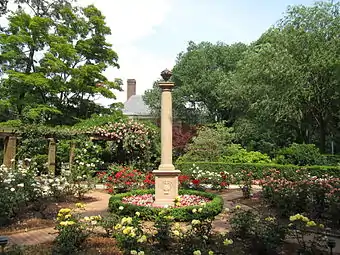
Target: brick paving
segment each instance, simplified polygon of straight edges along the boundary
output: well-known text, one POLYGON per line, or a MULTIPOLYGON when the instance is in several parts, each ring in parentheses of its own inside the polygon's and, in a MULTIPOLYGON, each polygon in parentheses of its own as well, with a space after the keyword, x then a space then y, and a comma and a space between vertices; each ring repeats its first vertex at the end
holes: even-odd
MULTIPOLYGON (((22 245, 34 245, 49 242, 54 240, 57 235, 57 231, 53 228, 49 227, 51 228, 47 228, 25 232, 9 235, 9 244, 22 245)), ((97 191, 93 191, 88 194, 96 200, 87 204, 86 205, 86 210, 82 214, 85 216, 98 215, 102 215, 102 216, 107 214, 108 203, 110 195, 106 193, 97 191)))

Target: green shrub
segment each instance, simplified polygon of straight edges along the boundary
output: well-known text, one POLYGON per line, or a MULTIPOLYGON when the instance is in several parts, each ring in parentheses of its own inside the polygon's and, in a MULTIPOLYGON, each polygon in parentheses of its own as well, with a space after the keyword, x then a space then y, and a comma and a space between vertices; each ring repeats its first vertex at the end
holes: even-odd
POLYGON ((271 161, 270 157, 266 154, 262 154, 261 152, 255 151, 248 151, 238 144, 232 144, 227 146, 225 156, 221 157, 221 161, 223 162, 232 163, 270 163, 271 161))
POLYGON ((280 164, 290 164, 302 166, 323 164, 325 160, 324 156, 320 153, 319 149, 313 144, 300 144, 294 143, 290 146, 279 150, 276 155, 276 162, 280 164))
POLYGON ((259 215, 253 211, 243 211, 240 208, 230 220, 233 232, 237 237, 247 240, 251 244, 250 249, 252 251, 256 251, 260 254, 276 254, 279 248, 283 243, 285 239, 287 232, 287 227, 282 225, 273 217, 265 217, 259 215))
POLYGON ((178 162, 176 165, 176 169, 182 170, 182 174, 191 174, 191 170, 193 165, 194 164, 204 171, 219 172, 225 171, 233 174, 241 172, 243 170, 247 170, 252 171, 255 179, 260 179, 263 177, 263 173, 271 169, 275 169, 279 170, 283 173, 284 177, 289 178, 296 173, 296 170, 301 169, 305 169, 313 176, 321 176, 327 174, 336 177, 340 177, 340 167, 330 166, 304 166, 304 167, 293 165, 283 165, 272 163, 268 164, 246 163, 236 163, 214 162, 178 162))
POLYGON ((187 151, 181 158, 180 156, 179 161, 195 160, 208 161, 218 160, 224 154, 226 146, 230 144, 233 138, 232 129, 225 127, 224 123, 220 123, 213 126, 204 126, 198 129, 197 136, 192 139, 192 143, 188 147, 187 151))
MULTIPOLYGON (((194 219, 205 220, 203 219, 212 218, 217 215, 222 211, 223 207, 223 200, 220 196, 213 194, 200 191, 190 190, 179 190, 180 195, 184 194, 195 195, 206 197, 212 200, 206 204, 205 209, 202 213, 198 214, 192 213, 193 209, 197 209, 202 206, 190 206, 177 208, 173 208, 170 210, 170 214, 175 220, 182 221, 190 221, 194 219)), ((127 196, 149 194, 153 194, 155 190, 152 189, 148 190, 137 190, 126 193, 117 194, 112 196, 109 201, 109 211, 119 215, 129 216, 133 217, 137 211, 140 213, 140 217, 149 220, 154 220, 155 218, 164 208, 145 207, 122 203, 122 199, 127 196), (123 207, 123 211, 119 209, 123 207)))

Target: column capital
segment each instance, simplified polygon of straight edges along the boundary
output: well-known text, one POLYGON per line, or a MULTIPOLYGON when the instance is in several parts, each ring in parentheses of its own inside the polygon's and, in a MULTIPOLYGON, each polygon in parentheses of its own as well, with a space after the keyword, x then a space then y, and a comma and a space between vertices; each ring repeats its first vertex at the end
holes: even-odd
POLYGON ((172 90, 175 85, 175 83, 173 82, 169 82, 161 81, 163 82, 159 82, 158 85, 162 90, 163 91, 165 91, 172 90))

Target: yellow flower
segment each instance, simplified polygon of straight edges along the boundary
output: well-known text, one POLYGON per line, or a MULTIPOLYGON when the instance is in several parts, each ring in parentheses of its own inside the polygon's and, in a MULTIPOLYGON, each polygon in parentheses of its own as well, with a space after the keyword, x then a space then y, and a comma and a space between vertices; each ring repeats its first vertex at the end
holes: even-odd
POLYGON ((67 226, 67 222, 65 221, 61 221, 60 224, 62 226, 67 226))
POLYGON ((180 206, 182 204, 180 202, 176 202, 175 204, 176 206, 180 206))
POLYGON ((137 251, 135 250, 131 250, 130 253, 132 255, 137 255, 137 251))
POLYGON ((81 209, 85 208, 85 204, 81 203, 76 203, 76 205, 75 203, 76 207, 81 209))
POLYGON ((129 236, 133 238, 134 237, 136 236, 135 232, 132 231, 129 235, 129 236))
POLYGON ((309 223, 309 218, 302 216, 301 220, 307 223, 308 221, 309 223))
POLYGON ((130 217, 124 217, 123 219, 122 217, 121 224, 124 225, 126 224, 129 225, 132 223, 132 218, 130 217))
POLYGON ((193 210, 192 208, 192 213, 196 213, 197 211, 197 209, 195 207, 193 210))
POLYGON ((84 216, 84 220, 88 222, 89 221, 91 220, 90 217, 86 216, 85 218, 84 216))
POLYGON ((144 251, 139 251, 137 255, 145 255, 144 251))
POLYGON ((164 219, 170 220, 174 220, 174 217, 172 216, 164 216, 164 219))
POLYGON ((135 214, 138 218, 140 216, 140 212, 137 211, 135 214))
POLYGON ((68 219, 72 217, 72 215, 70 214, 66 214, 65 217, 65 219, 68 219))
POLYGON ((123 231, 123 234, 127 235, 131 233, 129 232, 131 232, 133 228, 129 226, 130 227, 126 227, 123 231))
POLYGON ((267 217, 266 216, 265 221, 271 222, 274 222, 275 218, 271 217, 267 217))
POLYGON ((201 223, 200 220, 194 220, 196 219, 192 220, 191 224, 192 222, 192 225, 199 225, 201 223))
POLYGON ((201 213, 203 209, 201 207, 200 209, 199 207, 198 212, 201 213))
POLYGON ((174 225, 175 229, 180 229, 180 225, 177 221, 174 225))
POLYGON ((233 240, 229 239, 225 239, 223 243, 223 244, 227 246, 233 244, 233 240))
POLYGON ((197 250, 193 252, 193 255, 201 255, 201 251, 199 250, 197 250))
POLYGON ((240 205, 236 205, 235 208, 236 209, 241 209, 241 206, 240 205))
POLYGON ((71 209, 67 208, 63 208, 59 210, 59 213, 62 214, 69 214, 67 213, 71 212, 71 209))
POLYGON ((117 224, 115 227, 115 230, 118 230, 122 228, 122 225, 121 224, 117 224))
POLYGON ((74 225, 76 223, 73 221, 67 221, 67 225, 74 225))
POLYGON ((313 221, 308 221, 306 224, 307 227, 313 227, 318 225, 313 221))
POLYGON ((171 232, 176 236, 180 236, 180 232, 178 230, 175 230, 171 232))
POLYGON ((144 235, 140 237, 137 241, 139 243, 143 243, 147 241, 147 237, 144 235))
POLYGON ((324 228, 324 225, 323 224, 319 224, 320 229, 321 228, 324 228))
POLYGON ((290 216, 289 220, 292 221, 296 221, 297 220, 296 216, 290 216))
POLYGON ((208 253, 208 255, 214 255, 214 252, 210 250, 208 253))

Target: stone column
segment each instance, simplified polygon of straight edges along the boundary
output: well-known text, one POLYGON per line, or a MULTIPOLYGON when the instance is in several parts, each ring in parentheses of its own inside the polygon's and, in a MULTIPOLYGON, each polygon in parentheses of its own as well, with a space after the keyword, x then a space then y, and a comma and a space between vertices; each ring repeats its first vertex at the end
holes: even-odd
POLYGON ((49 138, 49 143, 48 160, 48 167, 49 175, 53 176, 55 175, 56 165, 56 142, 54 138, 49 138))
POLYGON ((172 96, 171 91, 174 86, 174 82, 168 82, 171 76, 171 72, 165 69, 161 74, 164 80, 165 81, 159 82, 159 85, 162 90, 161 105, 161 163, 158 170, 154 170, 153 172, 155 175, 155 200, 154 204, 157 206, 173 206, 175 197, 178 196, 178 176, 180 172, 179 170, 175 170, 175 168, 172 162, 172 96))
POLYGON ((13 166, 15 162, 12 160, 15 160, 16 152, 16 148, 17 138, 14 136, 8 136, 10 137, 6 137, 5 141, 4 154, 3 164, 7 167, 9 168, 13 166))

